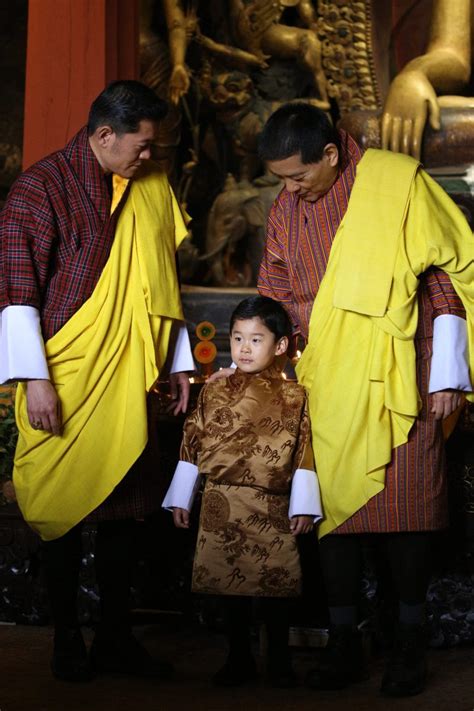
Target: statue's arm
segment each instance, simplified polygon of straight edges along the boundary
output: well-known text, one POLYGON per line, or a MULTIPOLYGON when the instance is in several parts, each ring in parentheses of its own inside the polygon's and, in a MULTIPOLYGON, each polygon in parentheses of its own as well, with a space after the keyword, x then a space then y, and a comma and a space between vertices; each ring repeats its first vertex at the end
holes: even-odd
POLYGON ((317 20, 317 16, 315 8, 311 0, 301 0, 298 6, 298 13, 300 17, 305 24, 309 28, 313 28, 316 24, 317 20))
POLYGON ((179 0, 163 0, 163 7, 167 26, 169 49, 172 68, 172 73, 170 78, 169 87, 170 98, 173 103, 177 104, 180 98, 188 92, 190 85, 190 75, 185 63, 186 54, 189 41, 187 26, 187 20, 179 0))
POLYGON ((420 157, 422 135, 427 119, 434 130, 440 128, 439 118, 440 114, 437 93, 458 92, 469 80, 471 65, 470 38, 471 16, 471 0, 434 0, 429 42, 426 53, 410 61, 395 78, 390 87, 384 107, 381 121, 382 147, 420 157))

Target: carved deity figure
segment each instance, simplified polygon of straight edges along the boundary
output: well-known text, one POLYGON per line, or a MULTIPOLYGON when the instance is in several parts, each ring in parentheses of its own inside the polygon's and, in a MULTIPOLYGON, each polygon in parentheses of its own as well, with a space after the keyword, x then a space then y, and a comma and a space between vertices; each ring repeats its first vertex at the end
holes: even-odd
POLYGON ((428 46, 425 53, 409 61, 392 82, 385 103, 381 122, 382 144, 384 148, 420 157, 423 132, 427 119, 432 129, 440 130, 440 107, 474 108, 474 99, 466 97, 448 95, 463 90, 469 82, 472 52, 471 23, 474 10, 474 0, 434 0, 428 46))
POLYGON ((265 66, 265 61, 252 53, 233 46, 215 41, 201 32, 195 2, 185 6, 182 0, 162 0, 167 25, 170 56, 172 68, 171 76, 169 82, 169 97, 172 103, 177 104, 180 98, 189 91, 191 73, 189 68, 186 64, 186 54, 189 45, 193 39, 205 50, 210 53, 225 59, 239 66, 259 68, 265 66))
POLYGON ((319 95, 318 105, 325 109, 329 108, 326 80, 322 66, 321 55, 321 44, 317 35, 317 14, 311 0, 230 0, 230 7, 233 30, 238 44, 264 61, 269 58, 295 59, 312 74, 313 81, 319 95), (280 23, 286 8, 295 8, 305 27, 295 27, 280 23))

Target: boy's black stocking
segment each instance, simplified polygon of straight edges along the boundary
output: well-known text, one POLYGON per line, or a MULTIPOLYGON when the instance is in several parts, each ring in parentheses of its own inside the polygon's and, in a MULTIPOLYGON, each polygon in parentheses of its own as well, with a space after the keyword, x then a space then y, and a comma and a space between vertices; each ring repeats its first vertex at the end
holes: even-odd
POLYGON ((275 671, 279 670, 284 671, 288 670, 291 666, 289 649, 288 645, 289 625, 289 602, 287 598, 264 598, 262 601, 262 615, 266 627, 267 639, 267 651, 269 668, 275 671))
POLYGON ((252 655, 251 648, 251 598, 243 596, 226 596, 222 599, 227 639, 229 648, 229 661, 236 662, 249 659, 252 655))

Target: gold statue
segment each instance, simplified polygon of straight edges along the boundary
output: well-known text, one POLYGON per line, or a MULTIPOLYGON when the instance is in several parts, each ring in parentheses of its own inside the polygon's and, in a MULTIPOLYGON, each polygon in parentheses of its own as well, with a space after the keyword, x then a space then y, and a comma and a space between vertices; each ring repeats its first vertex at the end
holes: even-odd
POLYGON ((321 108, 328 109, 329 105, 326 80, 322 67, 321 52, 321 44, 317 35, 317 15, 311 0, 230 0, 232 25, 238 43, 248 51, 264 60, 274 56, 283 59, 297 59, 312 75, 314 84, 319 94, 319 100, 312 101, 321 108), (285 8, 295 8, 306 28, 294 27, 280 23, 285 8))
POLYGON ((172 104, 177 104, 180 98, 187 94, 189 90, 191 73, 189 68, 186 64, 186 53, 190 43, 193 39, 205 50, 213 54, 224 58, 238 66, 260 68, 267 67, 264 58, 230 45, 220 43, 205 35, 200 31, 196 7, 194 2, 184 11, 182 0, 162 0, 167 25, 170 56, 172 68, 171 76, 169 82, 169 97, 172 104))
POLYGON ((402 152, 420 158, 422 136, 427 119, 434 130, 440 130, 440 107, 474 108, 474 99, 457 96, 438 96, 438 94, 449 94, 460 91, 466 86, 469 80, 471 67, 471 12, 474 12, 474 0, 434 0, 429 42, 426 53, 410 61, 392 81, 383 110, 381 121, 382 147, 397 152, 402 152))

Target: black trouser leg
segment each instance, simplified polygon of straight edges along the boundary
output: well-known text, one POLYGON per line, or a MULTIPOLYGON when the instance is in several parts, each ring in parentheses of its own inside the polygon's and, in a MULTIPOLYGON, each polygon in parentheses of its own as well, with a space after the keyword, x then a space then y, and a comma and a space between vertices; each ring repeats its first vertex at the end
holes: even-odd
POLYGON ((135 553, 136 520, 131 519, 111 521, 98 523, 95 551, 96 569, 96 576, 99 589, 101 604, 101 626, 102 630, 116 636, 124 632, 128 634, 130 627, 130 591, 135 553))
POLYGON ((83 529, 80 523, 63 536, 51 541, 43 542, 43 556, 44 568, 52 616, 56 629, 72 628, 78 626, 77 605, 77 598, 82 550, 81 534, 83 529))

